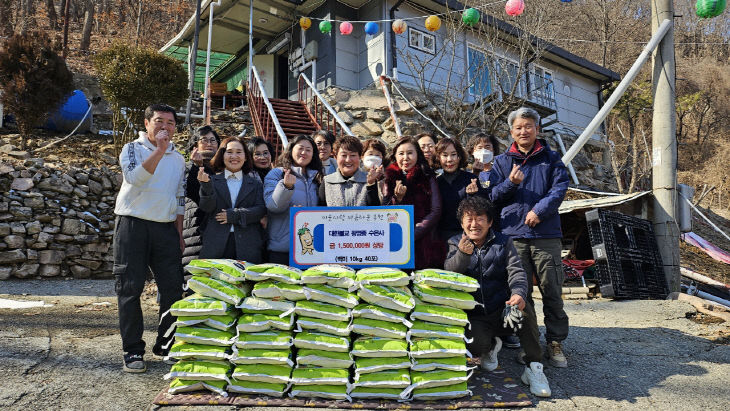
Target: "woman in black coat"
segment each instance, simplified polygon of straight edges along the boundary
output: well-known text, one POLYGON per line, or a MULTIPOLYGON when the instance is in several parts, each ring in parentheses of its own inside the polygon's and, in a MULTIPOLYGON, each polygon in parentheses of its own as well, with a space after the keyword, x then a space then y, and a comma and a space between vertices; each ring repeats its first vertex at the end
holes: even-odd
POLYGON ((243 141, 235 136, 224 140, 211 162, 213 169, 220 172, 211 176, 201 169, 198 175, 200 186, 200 209, 206 213, 206 226, 202 236, 203 243, 199 258, 230 258, 255 263, 261 263, 264 243, 264 234, 260 222, 266 211, 263 195, 263 186, 259 181, 249 175, 252 169, 252 157, 243 141))

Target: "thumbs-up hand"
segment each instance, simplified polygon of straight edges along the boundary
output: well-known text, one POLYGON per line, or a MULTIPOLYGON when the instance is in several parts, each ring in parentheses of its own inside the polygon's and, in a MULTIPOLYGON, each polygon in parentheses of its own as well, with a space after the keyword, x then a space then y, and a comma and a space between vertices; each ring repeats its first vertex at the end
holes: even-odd
POLYGON ((292 174, 290 169, 286 169, 285 172, 284 176, 283 181, 284 186, 288 189, 291 190, 293 189, 296 181, 296 176, 292 174))
POLYGON ((472 195, 478 192, 478 188, 477 179, 472 177, 471 182, 466 188, 466 193, 470 195, 472 195))

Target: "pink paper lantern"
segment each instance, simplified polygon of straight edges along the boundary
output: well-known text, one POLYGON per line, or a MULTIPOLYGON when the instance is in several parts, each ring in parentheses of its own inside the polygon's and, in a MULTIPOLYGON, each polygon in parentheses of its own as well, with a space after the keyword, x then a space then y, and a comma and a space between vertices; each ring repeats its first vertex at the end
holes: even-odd
POLYGON ((505 12, 510 16, 519 16, 524 12, 525 6, 524 0, 508 0, 505 5, 505 12))
POLYGON ((342 22, 339 26, 339 30, 342 35, 349 35, 352 33, 353 29, 353 25, 349 22, 342 22))

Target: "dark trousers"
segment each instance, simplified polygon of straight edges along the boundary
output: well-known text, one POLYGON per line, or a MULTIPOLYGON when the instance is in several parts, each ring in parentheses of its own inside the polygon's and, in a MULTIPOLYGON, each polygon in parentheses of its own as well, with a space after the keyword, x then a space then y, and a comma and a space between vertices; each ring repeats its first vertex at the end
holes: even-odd
POLYGON ((229 234, 224 248, 223 255, 219 258, 232 259, 236 259, 236 244, 234 232, 229 232, 229 234))
MULTIPOLYGON (((467 329, 466 336, 473 339, 472 343, 468 344, 468 348, 472 355, 477 356, 485 355, 492 349, 494 341, 494 337, 500 337, 512 335, 514 331, 510 328, 504 328, 503 323, 502 310, 500 309, 486 315, 481 308, 477 308, 468 313, 471 325, 471 329, 467 329)), ((527 365, 531 362, 540 362, 542 357, 542 349, 539 342, 539 332, 536 319, 536 315, 533 307, 528 301, 523 311, 524 320, 521 327, 516 333, 525 352, 525 358, 527 365)))
MULTIPOLYGON (((158 288, 160 309, 159 316, 168 311, 171 305, 182 297, 183 276, 179 235, 174 223, 160 223, 127 216, 119 216, 116 220, 115 233, 113 241, 115 288, 118 298, 119 321, 124 353, 144 354, 145 344, 142 338, 144 327, 140 298, 143 291, 149 267, 152 272, 158 288)), ((175 317, 168 314, 163 318, 159 318, 156 346, 162 346, 166 341, 163 335, 175 321, 175 317)))
POLYGON ((562 268, 561 249, 561 241, 558 237, 551 239, 512 239, 528 279, 528 302, 535 307, 532 299, 533 275, 537 278, 540 291, 542 295, 544 319, 547 342, 556 341, 561 342, 567 338, 569 331, 569 319, 564 310, 562 296, 562 286, 564 279, 564 273, 562 268))
POLYGON ((287 265, 289 264, 289 253, 287 252, 278 252, 269 250, 268 253, 268 262, 270 263, 274 263, 278 264, 287 265))

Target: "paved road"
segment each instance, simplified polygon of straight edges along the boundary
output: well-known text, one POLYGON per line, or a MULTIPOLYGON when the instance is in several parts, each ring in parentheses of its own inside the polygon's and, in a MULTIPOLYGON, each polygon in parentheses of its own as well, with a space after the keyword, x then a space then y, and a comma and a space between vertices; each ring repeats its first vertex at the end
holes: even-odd
MULTIPOLYGON (((571 366, 567 369, 545 368, 553 391, 552 399, 533 399, 539 409, 591 409, 728 410, 730 406, 730 346, 728 342, 729 328, 723 324, 699 324, 686 317, 695 310, 686 303, 674 301, 644 301, 614 302, 606 300, 566 301, 567 312, 571 318, 571 334, 565 345, 571 366)), ((112 281, 45 280, 0 282, 0 299, 43 301, 52 306, 23 309, 0 309, 0 373, 3 377, 0 392, 0 409, 147 409, 154 397, 167 383, 161 379, 169 367, 157 360, 149 358, 147 374, 132 375, 121 372, 121 342, 117 328, 116 303, 112 281)), ((152 344, 156 313, 154 293, 143 297, 148 348, 152 344)), ((501 365, 518 378, 522 368, 514 362, 515 350, 504 349, 500 354, 501 365)))

